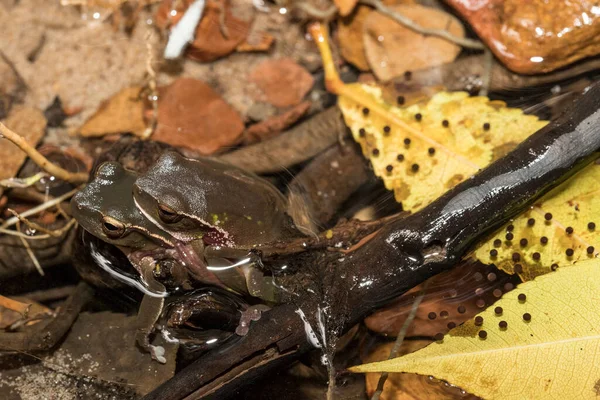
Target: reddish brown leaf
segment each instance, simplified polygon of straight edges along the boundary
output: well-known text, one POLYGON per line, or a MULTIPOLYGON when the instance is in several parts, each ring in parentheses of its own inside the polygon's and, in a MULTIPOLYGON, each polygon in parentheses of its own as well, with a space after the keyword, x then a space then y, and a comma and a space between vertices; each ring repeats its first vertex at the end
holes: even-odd
POLYGON ((289 107, 299 104, 312 87, 314 81, 311 74, 291 59, 283 58, 284 59, 268 60, 263 62, 253 70, 249 76, 249 80, 257 85, 259 89, 263 92, 264 98, 256 99, 260 101, 265 101, 278 107, 289 107))
POLYGON ((244 128, 243 122, 239 114, 216 93, 213 89, 202 81, 190 78, 180 78, 167 87, 159 89, 158 112, 158 125, 151 139, 164 142, 174 146, 190 148, 204 154, 212 154, 225 146, 229 146, 237 143, 244 128))

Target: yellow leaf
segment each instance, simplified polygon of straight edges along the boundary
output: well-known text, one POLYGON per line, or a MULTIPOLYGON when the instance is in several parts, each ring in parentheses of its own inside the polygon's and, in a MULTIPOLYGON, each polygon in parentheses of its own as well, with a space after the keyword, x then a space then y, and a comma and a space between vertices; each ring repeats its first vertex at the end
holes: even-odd
POLYGON ((360 143, 364 154, 371 160, 375 174, 383 179, 386 188, 394 191, 396 200, 402 203, 405 210, 414 212, 425 206, 451 188, 469 177, 514 146, 548 123, 533 116, 524 115, 521 110, 507 108, 503 102, 491 101, 485 97, 471 97, 465 92, 446 93, 442 92, 435 95, 427 102, 414 104, 407 107, 398 107, 384 102, 380 88, 364 84, 345 84, 340 81, 333 63, 323 26, 313 25, 310 29, 320 49, 325 69, 327 88, 339 96, 338 102, 346 123, 351 130, 356 141, 360 143))
POLYGON ((484 263, 493 264, 509 273, 518 273, 525 281, 546 273, 553 269, 596 257, 600 249, 600 221, 597 217, 600 209, 600 165, 591 164, 545 196, 527 211, 508 223, 500 229, 488 240, 478 245, 474 251, 474 256, 484 263))
POLYGON ((350 369, 355 372, 407 372, 433 376, 447 381, 486 399, 597 399, 597 383, 600 379, 600 260, 588 260, 525 283, 508 293, 491 308, 478 315, 483 318, 482 326, 476 326, 474 321, 469 321, 449 332, 444 339, 414 353, 392 360, 358 366, 350 369), (502 320, 508 324, 506 328, 499 327, 502 320), (480 338, 481 332, 486 332, 486 339, 480 338))

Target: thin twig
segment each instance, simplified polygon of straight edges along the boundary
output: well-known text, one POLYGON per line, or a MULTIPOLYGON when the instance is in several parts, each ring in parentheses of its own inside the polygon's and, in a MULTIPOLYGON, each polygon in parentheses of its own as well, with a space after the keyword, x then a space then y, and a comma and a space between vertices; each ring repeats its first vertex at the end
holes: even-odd
MULTIPOLYGON (((392 359, 397 357, 406 334, 410 325, 413 321, 416 315, 418 308, 422 301, 425 295, 429 281, 426 281, 414 302, 411 309, 410 313, 404 323, 390 352, 388 359, 392 359)), ((389 374, 385 372, 381 374, 376 390, 372 395, 371 400, 379 400, 380 396, 383 391, 384 386, 389 374)))
POLYGON ((7 188, 26 188, 31 186, 35 184, 45 177, 48 177, 48 174, 44 172, 40 172, 30 177, 24 178, 16 178, 16 177, 0 180, 0 186, 7 188))
POLYGON ((14 210, 9 208, 6 210, 15 217, 19 219, 19 221, 23 223, 33 230, 39 231, 47 235, 54 237, 58 237, 62 236, 65 231, 72 226, 77 221, 73 218, 69 219, 68 223, 64 226, 58 229, 54 229, 54 230, 46 228, 34 222, 29 220, 18 213, 14 210))
POLYGON ((314 6, 306 1, 301 2, 297 2, 294 7, 303 11, 307 13, 311 18, 322 21, 326 21, 330 19, 338 12, 338 8, 334 5, 327 9, 322 10, 314 6))
POLYGON ((483 50, 486 48, 484 44, 476 40, 458 37, 445 30, 426 28, 419 25, 409 18, 391 9, 385 5, 379 0, 359 0, 360 3, 374 7, 377 10, 393 19, 402 25, 416 32, 429 36, 434 36, 439 37, 466 48, 479 50, 483 50))
MULTIPOLYGON (((29 244, 25 238, 21 237, 19 237, 27 253, 38 272, 41 276, 44 276, 45 274, 37 258, 33 252, 29 244)), ((20 231, 20 221, 16 221, 17 226, 17 230, 20 231)))
POLYGON ((157 125, 158 111, 158 97, 156 73, 153 67, 154 59, 154 52, 153 47, 150 41, 152 37, 152 31, 148 28, 145 39, 147 52, 146 61, 146 72, 148 76, 148 80, 149 98, 152 105, 152 114, 145 130, 142 135, 142 139, 149 139, 155 131, 157 125))
MULTIPOLYGON (((73 196, 81 188, 76 188, 62 195, 28 210, 20 214, 20 217, 25 218, 52 207, 73 196)), ((0 229, 5 229, 13 225, 19 221, 19 218, 15 217, 11 217, 5 221, 1 226, 0 224, 0 229)))
POLYGON ((9 129, 4 124, 0 123, 0 135, 13 143, 29 156, 38 166, 51 175, 68 182, 76 184, 86 182, 88 179, 88 173, 74 173, 66 170, 52 163, 27 142, 23 137, 9 129))

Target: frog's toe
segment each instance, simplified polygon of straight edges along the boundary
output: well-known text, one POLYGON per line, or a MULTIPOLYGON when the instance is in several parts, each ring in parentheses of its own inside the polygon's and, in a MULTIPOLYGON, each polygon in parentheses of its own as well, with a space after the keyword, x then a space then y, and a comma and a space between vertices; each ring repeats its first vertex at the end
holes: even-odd
POLYGON ((165 350, 164 347, 160 346, 156 346, 150 345, 149 347, 152 358, 153 359, 162 364, 166 364, 165 350))

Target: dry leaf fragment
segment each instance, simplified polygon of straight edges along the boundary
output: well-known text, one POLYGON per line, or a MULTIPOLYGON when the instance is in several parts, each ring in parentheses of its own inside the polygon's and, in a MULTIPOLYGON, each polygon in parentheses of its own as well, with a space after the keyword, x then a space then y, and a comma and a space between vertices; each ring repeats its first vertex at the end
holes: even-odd
POLYGON ((339 11, 339 14, 344 17, 348 15, 353 11, 355 7, 358 2, 358 0, 333 0, 334 4, 335 4, 339 11))
POLYGON ((269 50, 272 46, 275 40, 275 37, 266 32, 251 32, 244 42, 237 46, 236 51, 241 52, 265 52, 269 50))
POLYGON ((139 87, 130 87, 123 89, 101 104, 97 111, 85 122, 78 132, 81 136, 88 137, 92 137, 103 136, 113 134, 132 133, 139 136, 143 133, 146 128, 146 124, 144 120, 144 102, 140 94, 143 88, 139 87))
POLYGON ((265 101, 277 107, 287 107, 294 106, 300 103, 312 87, 314 82, 312 75, 304 68, 288 58, 270 59, 263 62, 256 67, 249 75, 249 80, 257 85, 265 97, 256 100, 265 101))
MULTIPOLYGON (((423 35, 401 25, 389 17, 377 12, 373 12, 368 15, 364 22, 363 40, 366 57, 369 65, 377 77, 381 80, 386 81, 401 75, 406 71, 410 71, 452 62, 461 51, 459 46, 444 39, 436 37, 423 35)), ((419 5, 397 5, 389 8, 409 18, 425 28, 448 30, 453 36, 464 37, 464 28, 458 19, 450 14, 440 10, 419 5)))
POLYGON ((355 8, 350 15, 338 18, 338 24, 337 37, 339 44, 341 56, 346 60, 362 71, 369 71, 370 67, 366 58, 363 40, 363 25, 368 15, 374 11, 366 5, 362 5, 355 8))
POLYGON ((311 103, 307 101, 305 101, 279 115, 272 116, 247 128, 244 132, 244 139, 243 140, 246 145, 266 140, 279 134, 299 120, 309 110, 311 103))
MULTIPOLYGON (((382 400, 453 400, 459 398, 465 400, 474 400, 475 396, 469 395, 465 395, 460 388, 452 385, 448 385, 436 379, 432 379, 426 375, 391 373, 385 383, 384 388, 380 398, 382 400)), ((362 362, 368 363, 387 360, 394 343, 388 343, 377 346, 362 362)), ((431 341, 419 340, 413 341, 403 341, 400 351, 400 355, 408 354, 418 350, 428 345, 431 341)), ((381 373, 367 373, 365 377, 367 395, 371 398, 377 387, 381 373)))
POLYGON ((433 376, 459 386, 471 393, 486 399, 597 399, 597 382, 600 376, 600 314, 598 304, 600 296, 600 260, 587 260, 569 268, 564 268, 521 285, 515 290, 507 294, 491 308, 478 315, 478 321, 469 321, 451 331, 442 340, 414 353, 391 360, 354 367, 353 372, 407 372, 433 376))
POLYGON ((600 187, 600 165, 593 163, 547 194, 530 209, 506 224, 487 240, 478 245, 474 251, 474 257, 487 264, 494 264, 511 274, 517 272, 525 281, 546 273, 557 267, 568 266, 597 256, 600 252, 600 198, 597 194, 600 187))
MULTIPOLYGON (((451 270, 438 274, 428 281, 426 293, 415 315, 415 321, 408 327, 407 336, 435 337, 440 334, 444 334, 454 327, 473 317, 486 307, 492 304, 505 293, 513 289, 520 281, 517 277, 506 274, 492 267, 477 263, 467 261, 451 270)), ((392 303, 370 315, 364 322, 370 330, 393 337, 397 336, 411 310, 415 299, 422 289, 423 283, 403 295, 392 303)))
POLYGON ((243 122, 239 114, 228 104, 209 86, 202 81, 190 78, 179 78, 169 86, 159 89, 158 112, 158 123, 152 139, 178 147, 185 147, 199 152, 206 155, 214 153, 223 147, 237 143, 244 128, 243 122))
MULTIPOLYGON (((36 146, 45 134, 46 124, 46 119, 40 110, 20 106, 18 107, 13 107, 8 117, 3 123, 12 130, 20 133, 23 137, 32 147, 36 146)), ((0 180, 8 179, 14 177, 18 172, 26 158, 26 154, 7 139, 0 139, 0 180)), ((0 195, 4 192, 0 187, 0 195)))

